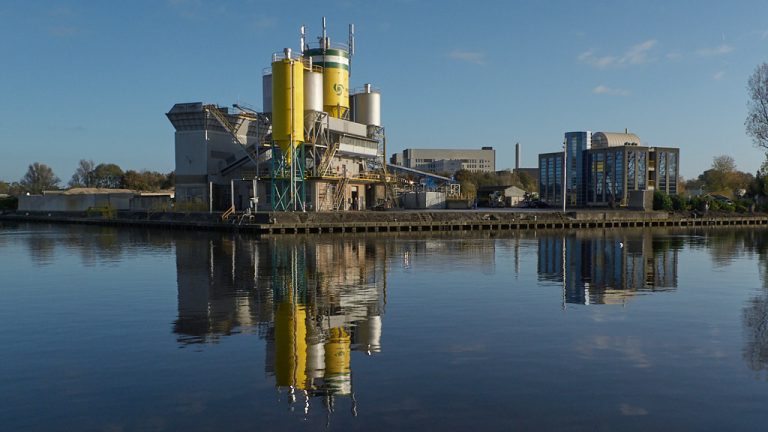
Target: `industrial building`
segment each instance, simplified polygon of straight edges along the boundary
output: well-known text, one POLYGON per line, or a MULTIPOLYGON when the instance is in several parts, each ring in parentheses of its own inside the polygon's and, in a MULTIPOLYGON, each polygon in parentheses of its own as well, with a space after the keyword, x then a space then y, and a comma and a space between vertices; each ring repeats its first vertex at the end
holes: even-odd
POLYGON ((260 112, 244 105, 234 105, 231 109, 201 102, 178 103, 166 114, 175 129, 176 200, 178 209, 236 212, 246 210, 281 210, 304 211, 365 209, 384 204, 393 199, 384 170, 385 131, 381 121, 380 91, 368 84, 356 90, 349 90, 350 65, 355 51, 354 26, 350 25, 347 43, 332 43, 323 17, 322 35, 316 44, 307 43, 304 25, 300 30, 300 50, 296 52, 289 48, 272 55, 271 66, 263 73, 263 108, 260 112))
POLYGON ((494 147, 483 147, 479 149, 422 149, 410 148, 394 154, 390 159, 390 163, 400 166, 437 173, 448 173, 452 174, 461 169, 476 172, 495 172, 496 160, 494 147))
POLYGON ((640 137, 627 131, 623 133, 593 132, 566 132, 564 141, 565 157, 563 152, 539 154, 539 187, 541 200, 552 206, 563 206, 563 185, 566 191, 565 202, 568 207, 613 206, 647 209, 651 207, 653 192, 657 190, 669 194, 676 194, 679 175, 679 149, 670 147, 654 147, 640 146, 640 137))

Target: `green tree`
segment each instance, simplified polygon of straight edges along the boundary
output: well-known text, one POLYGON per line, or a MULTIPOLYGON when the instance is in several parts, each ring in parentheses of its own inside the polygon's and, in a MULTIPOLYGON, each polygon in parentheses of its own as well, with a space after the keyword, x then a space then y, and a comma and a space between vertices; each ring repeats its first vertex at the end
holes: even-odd
POLYGON ((670 196, 660 191, 655 191, 653 197, 653 210, 666 210, 668 211, 673 209, 673 204, 672 200, 670 196))
POLYGON ((713 158, 712 167, 699 176, 699 180, 706 190, 711 193, 718 193, 730 196, 734 196, 739 190, 748 188, 753 179, 751 174, 742 172, 737 170, 735 162, 732 157, 725 155, 721 155, 713 158))
POLYGON ((123 170, 118 165, 110 163, 109 164, 101 163, 94 168, 94 187, 115 189, 122 187, 122 178, 124 174, 123 170))
POLYGON ((165 188, 164 186, 168 183, 168 175, 153 171, 144 171, 138 172, 133 170, 129 170, 124 173, 122 180, 123 187, 134 190, 155 191, 165 188))
POLYGON ((26 192, 36 194, 40 194, 43 190, 57 189, 60 182, 60 180, 49 166, 38 162, 35 162, 28 166, 28 170, 19 182, 26 192))

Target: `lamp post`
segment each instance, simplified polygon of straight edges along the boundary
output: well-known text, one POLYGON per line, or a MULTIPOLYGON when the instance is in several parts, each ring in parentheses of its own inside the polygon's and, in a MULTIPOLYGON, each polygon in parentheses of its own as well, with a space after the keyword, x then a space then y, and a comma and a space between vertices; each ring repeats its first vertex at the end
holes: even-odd
POLYGON ((567 212, 566 211, 566 207, 567 187, 568 183, 567 176, 567 141, 568 140, 564 139, 563 146, 563 179, 562 183, 563 207, 563 213, 567 212))

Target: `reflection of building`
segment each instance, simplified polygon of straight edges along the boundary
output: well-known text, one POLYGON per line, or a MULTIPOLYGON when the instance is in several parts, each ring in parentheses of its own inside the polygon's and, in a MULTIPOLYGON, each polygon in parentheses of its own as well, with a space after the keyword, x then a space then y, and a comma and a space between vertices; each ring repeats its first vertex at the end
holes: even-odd
POLYGON ((174 332, 179 335, 179 341, 184 344, 214 341, 235 331, 240 332, 259 329, 263 332, 266 328, 265 324, 273 320, 273 313, 269 305, 271 301, 271 292, 256 289, 257 266, 259 261, 259 251, 255 244, 227 236, 212 234, 208 237, 192 236, 180 238, 176 241, 176 251, 178 294, 178 318, 174 325, 174 332))
POLYGON ((268 374, 273 375, 278 389, 289 393, 290 404, 303 397, 306 410, 312 397, 322 397, 327 406, 333 403, 333 397, 353 395, 351 352, 359 351, 370 355, 381 351, 382 318, 385 307, 385 272, 386 252, 383 244, 362 240, 341 241, 333 239, 326 242, 278 240, 252 242, 211 233, 211 239, 194 239, 177 244, 177 262, 179 289, 179 316, 174 326, 181 344, 214 341, 229 334, 257 330, 267 343, 265 368, 268 374))
POLYGON ((589 304, 599 304, 622 303, 639 291, 665 291, 677 287, 677 250, 666 240, 653 239, 652 233, 648 231, 608 237, 607 233, 597 237, 592 233, 567 233, 563 236, 548 236, 539 238, 539 257, 538 270, 540 279, 562 283, 564 287, 564 295, 566 303, 589 304))
MULTIPOLYGON (((651 192, 657 190, 669 194, 677 194, 677 181, 679 174, 679 149, 641 146, 639 136, 630 133, 588 132, 569 132, 564 135, 567 154, 566 170, 568 206, 626 206, 646 209, 650 204, 651 192)), ((562 205, 563 152, 539 154, 540 182, 540 198, 551 205, 562 205)))

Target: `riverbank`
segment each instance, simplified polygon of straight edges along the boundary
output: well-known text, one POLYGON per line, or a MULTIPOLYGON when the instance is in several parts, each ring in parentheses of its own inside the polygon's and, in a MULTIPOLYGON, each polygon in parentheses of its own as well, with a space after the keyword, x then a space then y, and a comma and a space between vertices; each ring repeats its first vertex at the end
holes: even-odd
POLYGON ((662 212, 583 210, 569 212, 483 209, 469 211, 402 211, 322 212, 277 212, 242 215, 223 220, 220 213, 122 212, 107 214, 65 213, 7 213, 0 216, 0 221, 89 224, 99 225, 156 227, 170 229, 243 231, 266 235, 374 232, 484 231, 644 227, 731 226, 745 226, 768 225, 768 214, 753 215, 672 213, 662 212))

